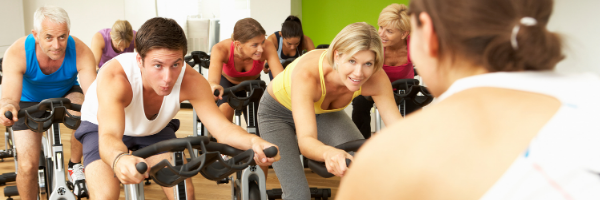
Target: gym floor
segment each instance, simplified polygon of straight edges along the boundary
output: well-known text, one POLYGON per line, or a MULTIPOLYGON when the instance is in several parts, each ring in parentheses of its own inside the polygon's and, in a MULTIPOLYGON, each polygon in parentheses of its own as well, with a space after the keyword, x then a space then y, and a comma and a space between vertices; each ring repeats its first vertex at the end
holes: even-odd
MULTIPOLYGON (((217 185, 216 182, 207 180, 200 174, 192 178, 195 189, 195 193, 196 199, 231 199, 231 185, 227 184, 217 185)), ((305 169, 306 176, 309 183, 310 187, 325 188, 331 188, 332 192, 332 200, 335 196, 340 182, 340 177, 323 178, 314 173, 309 169, 305 169)), ((178 132, 176 133, 179 138, 188 136, 192 134, 192 109, 181 109, 175 118, 180 119, 181 121, 181 126, 178 132)), ((146 199, 166 199, 159 185, 153 182, 152 184, 144 187, 146 199)), ((65 153, 65 167, 70 157, 70 143, 69 139, 73 131, 61 125, 62 140, 65 153)), ((7 158, 2 162, 0 162, 0 174, 11 172, 15 172, 13 158, 7 158)), ((270 168, 266 186, 268 190, 275 188, 280 188, 279 182, 272 168, 271 170, 270 168)), ((4 138, 3 135, 0 139, 0 149, 4 149, 4 138)), ((0 200, 7 199, 4 197, 3 188, 6 186, 1 186, 2 190, 0 193, 0 200)), ((121 195, 120 199, 125 199, 123 190, 121 190, 121 195)), ((0 125, 0 130, 5 130, 5 127, 0 125)), ((16 185, 12 181, 11 183, 7 183, 7 185, 16 185)), ((15 200, 21 199, 18 197, 14 197, 15 200)))

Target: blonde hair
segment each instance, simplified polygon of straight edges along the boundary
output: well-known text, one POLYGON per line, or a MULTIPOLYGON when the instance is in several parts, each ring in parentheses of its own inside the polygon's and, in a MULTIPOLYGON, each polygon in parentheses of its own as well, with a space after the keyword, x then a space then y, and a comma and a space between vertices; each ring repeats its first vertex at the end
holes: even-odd
POLYGON ((126 44, 130 44, 133 39, 133 30, 131 24, 126 20, 117 20, 113 25, 111 29, 110 36, 112 40, 117 42, 118 43, 124 42, 126 44))
POLYGON ((367 50, 371 51, 375 54, 374 65, 375 72, 382 68, 383 64, 383 45, 376 29, 372 26, 364 22, 357 22, 347 26, 338 33, 329 47, 325 58, 332 67, 337 71, 337 65, 334 64, 334 53, 337 49, 338 56, 341 56, 345 54, 349 55, 353 55, 360 51, 367 50))
POLYGON ((408 8, 406 5, 400 4, 396 4, 394 3, 384 8, 380 14, 378 21, 378 26, 390 26, 396 28, 401 31, 410 33, 411 29, 409 15, 407 14, 408 8))
POLYGON ((70 20, 68 15, 66 11, 63 9, 59 7, 53 6, 44 6, 37 9, 34 14, 34 19, 33 26, 34 30, 38 33, 42 31, 42 25, 41 25, 45 18, 55 23, 62 24, 66 23, 68 30, 70 30, 70 20))

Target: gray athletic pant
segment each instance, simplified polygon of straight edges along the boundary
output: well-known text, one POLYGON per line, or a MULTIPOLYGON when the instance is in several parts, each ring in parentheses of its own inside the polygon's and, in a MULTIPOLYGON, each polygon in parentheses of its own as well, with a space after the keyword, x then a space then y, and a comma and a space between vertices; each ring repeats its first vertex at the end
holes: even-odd
MULTIPOLYGON (((300 155, 296 134, 295 124, 293 119, 292 112, 278 102, 266 91, 260 101, 258 109, 258 123, 262 138, 278 146, 279 148, 281 159, 272 165, 280 182, 283 192, 283 199, 300 200, 306 200, 310 199, 310 194, 309 187, 299 155, 300 155)), ((336 146, 351 141, 362 139, 364 138, 353 122, 344 111, 335 112, 316 115, 318 139, 326 145, 336 146)))

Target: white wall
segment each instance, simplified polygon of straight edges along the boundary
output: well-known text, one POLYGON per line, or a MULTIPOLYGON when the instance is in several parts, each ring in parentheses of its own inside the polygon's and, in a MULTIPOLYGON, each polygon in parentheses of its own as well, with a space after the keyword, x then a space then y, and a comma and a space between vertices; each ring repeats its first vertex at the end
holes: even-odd
POLYGON ((557 67, 557 71, 564 72, 586 72, 591 71, 600 74, 600 23, 594 20, 600 18, 600 14, 597 9, 600 8, 600 1, 596 0, 580 0, 576 1, 564 0, 555 0, 554 11, 552 16, 548 25, 548 29, 560 33, 564 40, 564 52, 567 58, 560 62, 557 67))
POLYGON ((235 23, 240 19, 250 17, 250 5, 249 7, 250 0, 220 0, 220 6, 219 4, 220 14, 220 40, 224 40, 230 38, 232 34, 235 23))
MULTIPOLYGON (((156 2, 153 0, 115 0, 121 2, 124 6, 124 19, 130 22, 134 30, 138 30, 144 22, 151 18, 156 17, 157 15, 156 2)), ((109 26, 106 28, 111 28, 112 24, 109 26)), ((114 24, 114 19, 113 22, 114 24)))
POLYGON ((291 15, 295 15, 296 16, 302 21, 302 0, 291 0, 291 15))
POLYGON ((291 0, 250 0, 250 13, 251 17, 257 20, 263 27, 268 35, 272 34, 276 31, 280 31, 282 24, 287 17, 291 14, 291 0))
POLYGON ((46 5, 51 5, 60 7, 66 10, 69 16, 71 23, 71 35, 77 37, 89 46, 93 35, 101 29, 111 27, 117 19, 125 19, 125 13, 124 0, 104 0, 100 1, 52 0, 23 0, 24 18, 25 27, 24 31, 29 34, 33 28, 33 15, 37 8, 46 5))
POLYGON ((197 0, 199 1, 198 5, 199 15, 201 15, 200 18, 220 18, 220 0, 197 0))
POLYGON ((0 0, 0 27, 2 27, 0 38, 0 57, 3 57, 6 50, 15 41, 19 38, 25 36, 24 27, 23 8, 23 4, 21 0, 0 0))

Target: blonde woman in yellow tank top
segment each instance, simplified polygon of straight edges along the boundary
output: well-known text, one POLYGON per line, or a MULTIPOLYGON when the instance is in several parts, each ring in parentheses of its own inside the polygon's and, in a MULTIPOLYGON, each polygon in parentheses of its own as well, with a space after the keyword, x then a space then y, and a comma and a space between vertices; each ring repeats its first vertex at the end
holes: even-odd
POLYGON ((401 118, 393 97, 391 83, 382 69, 383 61, 383 52, 381 40, 374 27, 365 23, 355 23, 347 26, 336 36, 328 50, 314 50, 300 57, 290 65, 271 82, 261 100, 258 112, 258 122, 262 138, 280 147, 281 160, 273 165, 283 190, 283 199, 310 199, 309 189, 299 157, 300 153, 309 159, 325 162, 329 172, 337 176, 343 176, 346 170, 345 158, 354 158, 345 151, 332 147, 343 143, 364 138, 348 116, 342 110, 350 104, 353 98, 359 95, 372 96, 380 111, 385 123, 390 124, 401 118))

